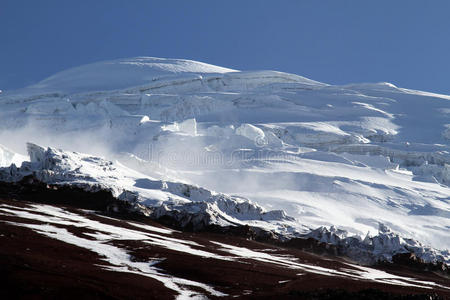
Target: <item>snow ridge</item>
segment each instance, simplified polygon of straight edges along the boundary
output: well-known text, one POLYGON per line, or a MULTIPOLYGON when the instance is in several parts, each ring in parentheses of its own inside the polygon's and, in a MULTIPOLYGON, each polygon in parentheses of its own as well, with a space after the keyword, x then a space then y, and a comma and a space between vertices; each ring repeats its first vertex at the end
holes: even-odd
POLYGON ((382 261, 392 261, 393 256, 397 254, 408 253, 412 253, 425 262, 429 262, 433 263, 440 262, 444 262, 448 264, 450 261, 450 252, 447 250, 441 251, 428 247, 413 239, 404 238, 393 232, 389 227, 384 224, 380 223, 378 234, 372 237, 369 232, 363 240, 358 236, 349 236, 347 231, 338 229, 332 225, 331 228, 321 227, 301 236, 305 238, 312 238, 318 241, 338 246, 340 252, 361 263, 370 265, 382 261))
POLYGON ((130 202, 138 208, 142 208, 141 212, 156 218, 164 216, 170 216, 179 221, 182 226, 190 224, 197 230, 209 225, 242 225, 251 220, 260 221, 294 221, 282 211, 266 211, 258 205, 244 198, 215 193, 199 187, 183 183, 157 180, 131 170, 121 165, 98 157, 51 148, 46 149, 35 144, 29 143, 27 145, 30 161, 25 162, 18 168, 14 165, 4 168, 0 168, 0 180, 6 182, 18 182, 26 176, 32 176, 38 180, 47 184, 76 186, 86 191, 95 192, 102 190, 110 191, 117 199, 130 202))

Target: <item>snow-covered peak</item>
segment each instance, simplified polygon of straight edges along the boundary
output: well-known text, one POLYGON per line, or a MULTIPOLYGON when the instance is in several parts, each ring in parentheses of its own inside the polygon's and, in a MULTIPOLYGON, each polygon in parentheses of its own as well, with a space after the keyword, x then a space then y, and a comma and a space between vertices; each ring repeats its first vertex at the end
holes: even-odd
MULTIPOLYGON (((449 248, 450 204, 450 105, 448 96, 403 89, 388 83, 356 84, 338 86, 321 83, 296 75, 273 71, 236 71, 190 61, 149 58, 135 58, 93 64, 61 72, 30 88, 0 95, 0 143, 20 152, 26 141, 53 146, 52 151, 37 151, 62 160, 52 168, 43 167, 51 179, 62 179, 63 174, 70 174, 68 183, 106 182, 121 195, 133 198, 134 192, 147 204, 162 204, 159 213, 177 215, 179 204, 184 211, 223 212, 237 220, 266 218, 260 206, 250 204, 251 214, 239 197, 222 197, 217 195, 235 195, 249 199, 268 209, 283 210, 298 220, 297 225, 312 228, 334 225, 353 234, 378 233, 380 223, 388 225, 394 233, 440 249, 449 248), (113 162, 114 171, 100 169, 98 161, 71 152, 59 153, 58 148, 99 155, 127 164, 128 170, 113 162), (201 206, 189 203, 200 199, 191 197, 202 194, 201 206), (128 160, 121 159, 121 152, 130 154, 128 160)), ((11 155, 4 151, 3 158, 6 163, 11 162, 11 155)), ((216 220, 225 220, 220 213, 216 220)))
POLYGON ((181 59, 170 59, 150 57, 137 57, 135 58, 129 58, 98 62, 69 69, 58 73, 49 77, 34 85, 27 88, 27 90, 33 91, 48 91, 66 93, 76 93, 94 91, 113 90, 142 85, 162 78, 198 75, 213 73, 219 73, 236 72, 236 70, 217 66, 205 63, 181 59))

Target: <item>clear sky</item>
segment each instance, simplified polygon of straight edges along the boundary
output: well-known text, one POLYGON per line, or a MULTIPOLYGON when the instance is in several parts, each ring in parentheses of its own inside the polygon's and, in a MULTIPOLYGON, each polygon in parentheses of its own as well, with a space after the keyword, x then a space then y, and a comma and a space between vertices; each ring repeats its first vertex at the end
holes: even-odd
POLYGON ((317 80, 334 84, 387 81, 405 87, 450 94, 450 0, 421 1, 411 0, 368 1, 310 0, 279 0, 273 1, 251 0, 177 0, 146 1, 134 0, 0 0, 0 89, 6 90, 26 86, 64 69, 101 60, 138 56, 149 56, 191 59, 242 70, 271 69, 299 74, 317 80))

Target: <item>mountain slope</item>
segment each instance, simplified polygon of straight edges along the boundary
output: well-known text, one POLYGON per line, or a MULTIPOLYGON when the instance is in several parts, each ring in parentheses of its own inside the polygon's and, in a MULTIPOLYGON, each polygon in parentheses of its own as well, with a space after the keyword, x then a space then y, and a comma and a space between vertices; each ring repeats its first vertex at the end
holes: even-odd
POLYGON ((415 274, 410 267, 398 265, 394 269, 387 266, 363 267, 332 256, 312 254, 301 250, 256 242, 239 236, 208 233, 188 233, 169 229, 147 219, 131 220, 112 214, 104 215, 88 210, 74 208, 75 201, 69 206, 49 205, 0 199, 0 240, 3 244, 0 248, 0 293, 1 297, 33 298, 100 299, 111 298, 132 299, 189 299, 208 298, 271 299, 275 298, 292 299, 326 299, 339 297, 347 299, 422 299, 441 299, 450 295, 447 278, 426 270, 415 274))
MULTIPOLYGON (((0 94, 0 143, 20 154, 25 155, 25 143, 30 141, 38 144, 103 156, 140 173, 134 180, 149 176, 153 195, 138 185, 133 191, 151 203, 159 203, 167 182, 180 186, 202 186, 203 190, 234 195, 233 201, 246 198, 268 210, 283 210, 292 218, 282 219, 276 230, 266 219, 256 225, 269 228, 286 237, 296 237, 311 232, 319 226, 336 226, 368 247, 389 260, 392 251, 400 251, 405 245, 430 260, 448 260, 450 217, 450 146, 450 101, 448 96, 403 89, 387 83, 333 86, 295 75, 272 71, 237 71, 190 61, 149 58, 134 58, 85 66, 62 72, 26 89, 0 94), (399 244, 375 245, 372 236, 392 232, 399 244), (436 253, 426 245, 441 250, 436 253)), ((122 182, 112 180, 119 190, 128 188, 122 182)), ((98 173, 88 173, 94 180, 98 180, 98 173)), ((14 161, 4 154, 2 161, 14 161)), ((225 210, 219 207, 219 215, 225 210)), ((316 238, 326 238, 320 234, 316 238)))

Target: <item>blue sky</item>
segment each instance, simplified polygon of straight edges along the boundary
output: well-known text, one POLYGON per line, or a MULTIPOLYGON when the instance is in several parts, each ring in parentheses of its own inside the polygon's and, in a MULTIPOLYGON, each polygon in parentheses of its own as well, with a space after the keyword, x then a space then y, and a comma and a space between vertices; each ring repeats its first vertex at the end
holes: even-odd
POLYGON ((243 70, 271 69, 299 74, 317 80, 334 84, 389 81, 399 86, 450 94, 450 1, 445 0, 425 1, 403 0, 391 1, 312 1, 268 1, 260 0, 250 1, 178 0, 147 1, 89 0, 66 1, 56 0, 0 0, 0 89, 7 90, 32 84, 56 72, 72 67, 101 60, 137 56, 149 56, 191 59, 243 70))

